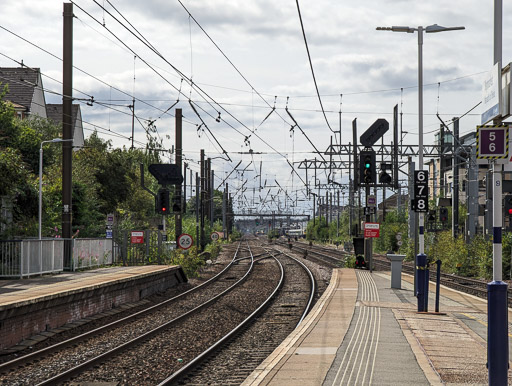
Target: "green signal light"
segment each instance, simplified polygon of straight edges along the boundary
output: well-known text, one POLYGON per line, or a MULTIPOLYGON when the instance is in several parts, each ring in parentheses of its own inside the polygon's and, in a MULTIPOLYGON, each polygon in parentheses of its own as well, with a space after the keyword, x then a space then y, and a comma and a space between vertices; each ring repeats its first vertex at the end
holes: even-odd
POLYGON ((368 169, 370 168, 371 164, 367 162, 366 164, 365 162, 365 168, 368 169))

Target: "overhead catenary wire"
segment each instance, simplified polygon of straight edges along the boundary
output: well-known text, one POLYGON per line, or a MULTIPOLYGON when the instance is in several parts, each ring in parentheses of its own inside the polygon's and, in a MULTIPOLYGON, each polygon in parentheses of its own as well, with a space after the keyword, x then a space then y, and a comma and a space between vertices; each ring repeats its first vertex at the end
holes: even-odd
POLYGON ((318 86, 315 75, 314 70, 308 45, 301 13, 300 11, 299 0, 296 0, 297 9, 301 27, 305 45, 307 53, 313 80, 318 98, 321 109, 327 125, 331 132, 335 132, 331 127, 329 123, 326 115, 324 109, 321 97, 319 91, 318 86))
MULTIPOLYGON (((163 60, 190 84, 190 86, 195 88, 196 92, 204 99, 208 98, 217 105, 232 118, 246 129, 250 131, 252 130, 227 110, 221 106, 211 97, 203 90, 198 86, 191 81, 187 76, 173 65, 164 57, 160 53, 153 51, 163 60)), ((140 41, 142 39, 136 35, 129 29, 125 26, 107 10, 105 11, 133 35, 137 37, 140 41)), ((305 184, 305 183, 299 173, 295 169, 293 165, 287 160, 288 165, 292 168, 293 172, 296 173, 300 180, 305 184)), ((275 150, 273 146, 271 145, 257 134, 255 134, 259 139, 273 150, 275 150)), ((96 0, 93 0, 98 6, 104 9, 96 0)), ((95 20, 93 16, 86 12, 85 13, 95 20)), ((228 124, 230 127, 234 128, 233 126, 228 124)), ((223 121, 227 123, 224 119, 223 121)), ((115 34, 113 34, 116 38, 115 34)), ((285 159, 284 155, 282 155, 285 159)))
MULTIPOLYGON (((182 2, 183 1, 179 0, 178 1, 185 11, 189 16, 189 20, 192 19, 205 35, 234 69, 247 84, 251 88, 251 92, 256 93, 260 98, 262 100, 269 106, 267 107, 272 107, 268 102, 255 88, 225 53, 202 26, 191 13, 188 9, 182 2)), ((284 120, 284 118, 280 116, 281 119, 284 120)), ((276 109, 274 108, 272 112, 276 109)), ((275 101, 274 106, 275 108, 275 101)))

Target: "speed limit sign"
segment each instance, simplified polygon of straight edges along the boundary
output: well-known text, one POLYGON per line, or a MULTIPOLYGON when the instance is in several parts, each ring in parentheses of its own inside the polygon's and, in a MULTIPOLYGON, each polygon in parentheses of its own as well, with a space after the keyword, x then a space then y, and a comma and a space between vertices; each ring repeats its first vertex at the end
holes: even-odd
POLYGON ((185 250, 189 249, 193 244, 193 237, 188 234, 183 234, 179 236, 178 241, 178 247, 185 250))
POLYGON ((219 234, 216 232, 212 232, 210 236, 212 241, 216 241, 219 240, 219 234))

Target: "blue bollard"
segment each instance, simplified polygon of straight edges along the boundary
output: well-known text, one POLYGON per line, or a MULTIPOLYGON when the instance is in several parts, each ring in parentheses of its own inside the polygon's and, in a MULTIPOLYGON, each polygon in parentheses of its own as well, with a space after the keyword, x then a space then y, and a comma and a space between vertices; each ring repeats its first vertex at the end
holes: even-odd
POLYGON ((508 342, 508 319, 507 296, 507 284, 501 281, 494 281, 487 284, 488 296, 488 349, 487 351, 488 361, 487 365, 489 378, 489 385, 507 385, 508 379, 508 363, 509 359, 508 342))
POLYGON ((417 277, 417 291, 416 295, 418 302, 418 312, 425 312, 425 282, 426 270, 427 256, 424 254, 418 254, 416 257, 417 267, 416 265, 417 277))
POLYGON ((425 302, 424 308, 424 312, 428 312, 429 289, 430 269, 429 271, 430 265, 428 258, 427 261, 425 271, 425 289, 424 304, 425 302))
POLYGON ((437 264, 437 268, 436 287, 436 291, 435 308, 435 312, 438 313, 439 313, 439 308, 440 288, 440 281, 441 265, 442 261, 438 259, 435 263, 437 264))

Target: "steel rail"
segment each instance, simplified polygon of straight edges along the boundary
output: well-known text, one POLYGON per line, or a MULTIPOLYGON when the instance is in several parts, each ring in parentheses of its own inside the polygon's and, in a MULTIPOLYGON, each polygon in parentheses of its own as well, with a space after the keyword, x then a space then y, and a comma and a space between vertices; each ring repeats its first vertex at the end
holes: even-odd
POLYGON ((130 315, 118 320, 92 330, 74 337, 42 349, 22 356, 7 362, 0 364, 0 373, 14 367, 24 364, 44 355, 46 355, 72 345, 117 326, 135 319, 159 308, 161 308, 191 293, 199 290, 216 281, 228 270, 236 263, 238 253, 240 249, 241 242, 239 242, 233 258, 225 268, 216 275, 204 282, 178 295, 130 315))
POLYGON ((285 252, 277 251, 282 253, 296 262, 305 270, 309 278, 310 282, 310 295, 301 317, 299 321, 294 328, 296 328, 300 325, 311 309, 313 300, 316 292, 316 281, 310 269, 302 262, 296 258, 285 252))
MULTIPOLYGON (((254 261, 252 261, 247 271, 244 276, 220 293, 205 302, 181 315, 176 318, 157 327, 135 338, 78 365, 37 384, 39 386, 46 385, 50 385, 62 382, 111 357, 152 337, 162 331, 181 321, 199 311, 215 301, 219 298, 227 293, 247 279, 253 268, 254 261)), ((239 244, 233 260, 230 264, 232 264, 236 259, 236 255, 240 249, 240 244, 239 244)), ((225 268, 222 272, 223 272, 227 269, 225 268)))
POLYGON ((279 282, 273 291, 262 304, 238 325, 227 334, 216 342, 206 350, 200 354, 177 371, 157 385, 159 386, 168 385, 175 383, 185 375, 205 361, 209 355, 221 346, 231 338, 256 317, 264 308, 268 306, 284 283, 284 268, 279 260, 274 255, 270 255, 278 264, 280 268, 281 274, 279 282))

